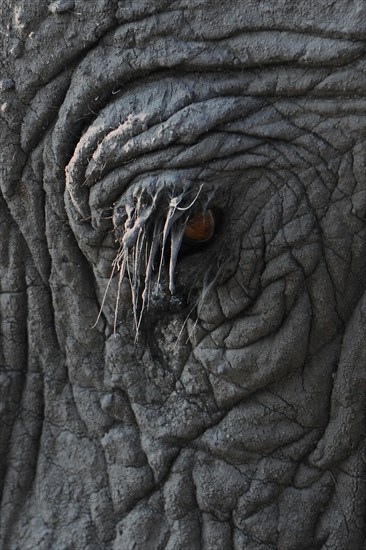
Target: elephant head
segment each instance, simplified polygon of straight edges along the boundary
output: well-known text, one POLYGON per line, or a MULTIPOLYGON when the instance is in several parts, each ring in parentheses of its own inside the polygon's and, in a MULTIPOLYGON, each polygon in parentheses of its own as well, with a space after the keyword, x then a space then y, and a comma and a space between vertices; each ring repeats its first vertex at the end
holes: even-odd
POLYGON ((234 1, 167 2, 64 1, 10 1, 4 7, 4 77, 1 81, 2 168, 1 187, 1 315, 3 422, 1 443, 3 484, 1 526, 4 548, 225 549, 361 549, 365 543, 365 264, 366 200, 365 177, 365 9, 361 1, 313 3, 266 0, 245 6, 234 1))

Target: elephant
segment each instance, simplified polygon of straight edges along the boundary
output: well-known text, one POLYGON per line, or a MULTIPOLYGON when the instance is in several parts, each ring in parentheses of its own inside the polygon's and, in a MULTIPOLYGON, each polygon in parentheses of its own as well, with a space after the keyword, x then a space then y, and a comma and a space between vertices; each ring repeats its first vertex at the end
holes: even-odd
POLYGON ((366 87, 366 7, 362 0, 289 1, 187 0, 55 0, 8 0, 2 4, 0 255, 1 423, 1 545, 2 549, 225 550, 360 550, 366 547, 365 523, 366 257, 366 87))

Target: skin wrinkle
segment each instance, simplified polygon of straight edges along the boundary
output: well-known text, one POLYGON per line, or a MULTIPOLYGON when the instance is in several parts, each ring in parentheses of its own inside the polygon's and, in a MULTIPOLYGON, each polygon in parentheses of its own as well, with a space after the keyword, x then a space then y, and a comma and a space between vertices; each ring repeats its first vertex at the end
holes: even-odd
MULTIPOLYGON (((347 271, 348 273, 348 268, 347 271)), ((351 271, 352 273, 352 270, 351 271)))
MULTIPOLYGON (((344 203, 335 195, 339 182, 348 181, 348 168, 356 170, 346 153, 354 143, 364 145, 361 136, 364 119, 362 101, 351 110, 343 96, 364 94, 358 70, 363 60, 360 46, 337 38, 358 35, 347 27, 353 10, 342 13, 342 32, 330 22, 325 41, 314 37, 321 20, 306 21, 305 33, 275 33, 287 47, 284 58, 274 49, 266 59, 273 64, 265 69, 246 51, 240 60, 234 41, 260 52, 273 34, 259 32, 251 20, 260 12, 263 19, 256 24, 271 29, 263 4, 252 11, 246 24, 256 31, 248 34, 233 29, 246 12, 233 14, 226 4, 205 5, 200 23, 196 9, 186 11, 187 26, 181 31, 172 15, 147 17, 139 2, 119 7, 127 11, 118 41, 114 30, 104 38, 86 37, 86 50, 73 54, 73 75, 55 125, 50 124, 41 141, 45 171, 35 166, 34 179, 45 192, 47 247, 52 263, 47 307, 55 316, 44 322, 58 332, 55 349, 41 365, 48 380, 44 390, 47 423, 38 449, 37 479, 47 488, 31 507, 14 504, 12 516, 5 515, 9 549, 20 544, 78 546, 82 548, 129 547, 212 548, 208 540, 224 540, 222 547, 244 548, 262 541, 265 548, 318 547, 328 536, 332 549, 358 548, 362 505, 351 506, 352 500, 361 501, 363 492, 362 451, 351 435, 360 433, 356 425, 342 423, 356 411, 347 399, 358 379, 359 357, 353 359, 354 379, 347 378, 349 363, 339 363, 341 335, 347 330, 341 357, 346 357, 353 345, 352 328, 360 319, 349 320, 362 293, 362 216, 350 213, 349 199, 344 203), (166 289, 168 279, 163 266, 159 292, 153 294, 141 326, 141 341, 135 345, 130 290, 124 280, 121 289, 122 311, 113 336, 113 313, 117 284, 113 279, 98 325, 92 330, 118 243, 113 242, 123 224, 123 210, 146 188, 162 190, 162 206, 187 188, 194 195, 203 184, 196 206, 217 203, 225 212, 220 231, 206 249, 179 257, 174 273, 176 292, 172 297, 166 289), (113 134, 129 94, 141 99, 151 116, 151 128, 133 127, 136 150, 123 158, 121 145, 113 134), (344 219, 343 230, 354 249, 344 256, 351 269, 345 280, 338 261, 326 257, 327 240, 336 253, 341 236, 336 231, 340 211, 344 219), (135 450, 136 476, 124 484, 125 462, 132 436, 122 432, 127 420, 142 440, 135 450), (241 329, 232 337, 239 350, 227 339, 237 323, 252 319, 257 314, 259 326, 253 328, 253 342, 247 350, 241 329), (225 44, 210 44, 199 32, 207 12, 224 9, 228 14, 216 28, 208 19, 202 31, 213 39, 226 33, 225 44), (176 500, 189 485, 192 497, 182 504, 182 521, 172 516, 166 491, 169 482, 176 500), (168 136, 152 154, 149 140, 163 124, 178 137, 185 131, 181 144, 171 144, 168 136), (333 58, 319 64, 318 54, 284 65, 296 47, 307 56, 314 41, 333 58), (239 96, 235 121, 216 127, 227 97, 239 96), (178 108, 170 103, 183 85, 182 103, 188 102, 184 124, 171 125, 178 108), (327 108, 343 115, 323 125, 322 98, 328 93, 334 95, 327 108), (117 156, 95 154, 102 141, 116 147, 117 156), (197 124, 195 105, 201 101, 213 106, 197 124), (186 315, 191 315, 199 343, 187 327, 178 339, 186 315), (121 402, 105 412, 101 404, 107 393, 121 402), (105 491, 109 505, 91 502, 91 495, 105 491), (337 303, 336 288, 349 288, 346 300, 337 303), (180 466, 182 474, 181 485, 174 486, 171 475, 180 466), (264 328, 266 316, 273 321, 259 342, 261 322, 264 328), (347 429, 354 444, 350 455, 343 432, 347 429), (251 485, 232 499, 240 480, 251 485), (98 195, 112 180, 115 189, 99 199, 98 195), (239 127, 243 140, 236 148, 234 126, 239 127), (346 71, 330 68, 337 56, 346 71), (344 471, 356 481, 348 492, 344 471), (73 468, 86 465, 88 473, 76 475, 73 468), (225 511, 219 528, 214 522, 221 508, 225 511), (145 481, 146 459, 154 480, 145 481), (342 378, 350 382, 347 395, 342 393, 342 378), (358 126, 353 126, 351 113, 360 112, 358 126), (67 188, 64 196, 64 166, 68 165, 67 188), (248 517, 244 512, 246 498, 253 508, 248 517), (140 8, 139 22, 127 23, 140 8), (72 475, 71 494, 63 481, 72 475), (331 470, 333 478, 327 480, 322 468, 331 470), (170 38, 167 25, 174 27, 175 39, 170 38), (229 356, 231 372, 221 362, 229 356), (207 344, 207 359, 198 357, 207 344), (63 390, 54 391, 56 378, 63 390), (319 453, 307 459, 318 444, 319 453), (344 168, 336 159, 344 154, 344 168), (253 352, 253 361, 241 356, 253 352)), ((32 98, 31 84, 58 72, 57 59, 52 70, 48 65, 51 38, 42 51, 29 49, 36 62, 26 54, 17 65, 16 93, 32 98)), ((30 243, 25 217, 35 218, 36 202, 26 211, 14 193, 12 217, 30 243)), ((145 241, 138 230, 129 242, 137 282, 145 241)), ((39 315, 21 333, 32 349, 36 333, 40 340, 39 315)), ((33 119, 29 114, 22 131, 24 143, 37 143, 29 128, 33 119)), ((116 24, 111 3, 107 8, 101 32, 116 24)), ((153 222, 155 213, 140 203, 140 212, 153 222)), ((125 108, 138 116, 141 109, 137 100, 125 108)), ((346 197, 356 197, 356 188, 341 188, 346 197)), ((63 66, 71 56, 69 50, 59 57, 63 66)), ((61 29, 76 18, 65 14, 61 29)), ((357 202, 363 204, 361 174, 357 202)), ((44 24, 37 37, 36 46, 46 34, 44 24)), ((5 170, 10 163, 8 152, 3 152, 5 170)), ((93 15, 83 18, 93 28, 93 15)), ((36 158, 34 148, 29 151, 30 162, 36 158)), ((227 100, 228 115, 235 116, 227 100)), ((4 351, 11 364, 11 350, 4 351)))

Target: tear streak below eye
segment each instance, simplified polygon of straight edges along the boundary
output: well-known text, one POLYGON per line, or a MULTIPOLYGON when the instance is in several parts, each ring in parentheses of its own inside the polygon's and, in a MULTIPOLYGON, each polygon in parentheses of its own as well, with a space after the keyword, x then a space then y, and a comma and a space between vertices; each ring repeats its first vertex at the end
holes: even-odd
POLYGON ((215 231, 215 220, 214 215, 211 209, 207 209, 205 212, 197 213, 190 217, 187 222, 184 231, 183 237, 185 241, 189 241, 193 243, 203 243, 210 240, 213 236, 215 231))

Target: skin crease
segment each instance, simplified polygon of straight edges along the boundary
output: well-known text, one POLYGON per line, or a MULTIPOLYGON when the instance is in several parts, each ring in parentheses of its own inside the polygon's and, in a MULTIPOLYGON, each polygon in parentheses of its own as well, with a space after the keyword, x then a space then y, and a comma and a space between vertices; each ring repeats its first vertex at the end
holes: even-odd
POLYGON ((360 550, 365 547, 365 253, 366 207, 365 170, 365 6, 361 0, 317 3, 211 1, 63 2, 9 0, 3 4, 1 100, 0 253, 1 549, 147 549, 360 550))

